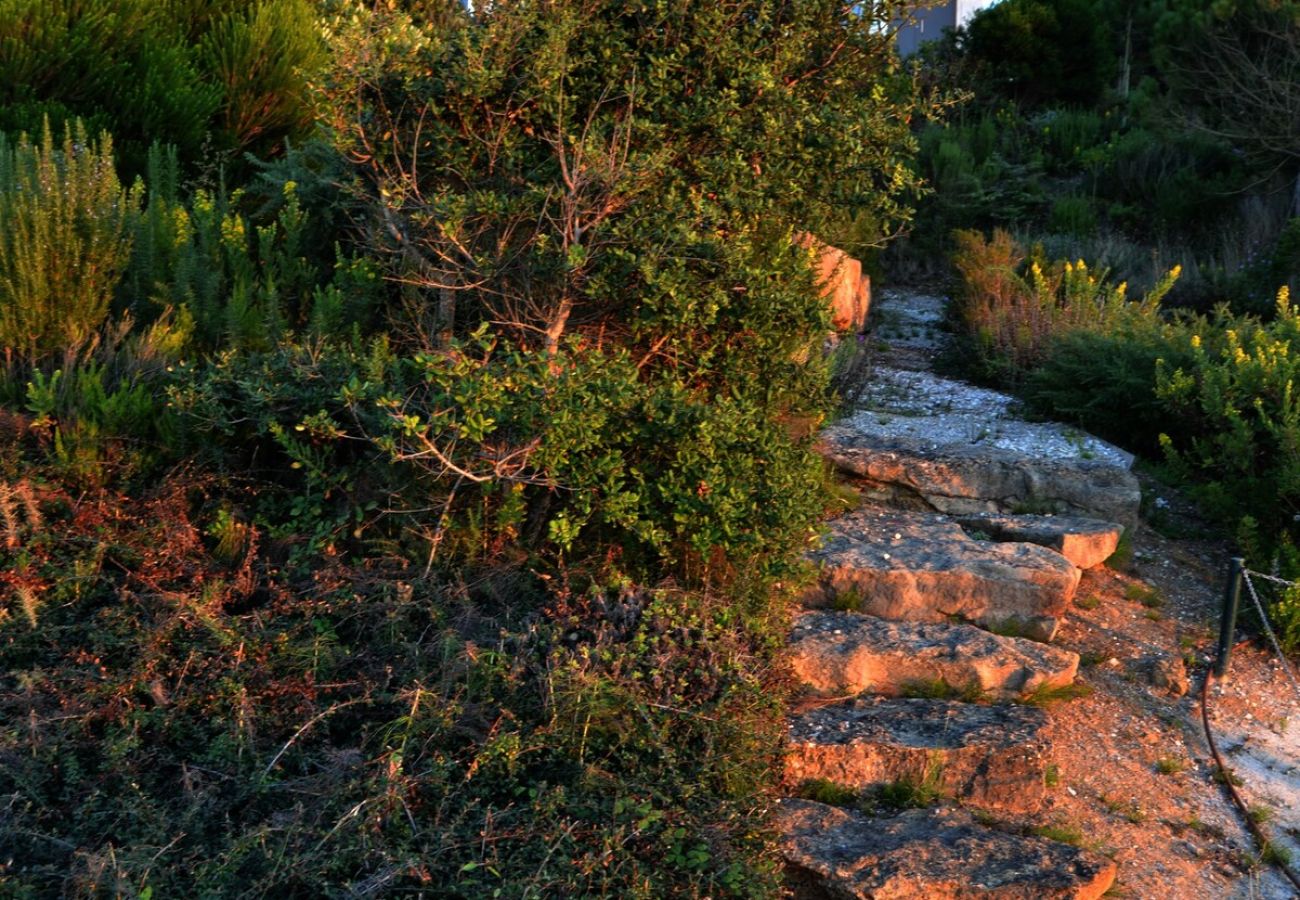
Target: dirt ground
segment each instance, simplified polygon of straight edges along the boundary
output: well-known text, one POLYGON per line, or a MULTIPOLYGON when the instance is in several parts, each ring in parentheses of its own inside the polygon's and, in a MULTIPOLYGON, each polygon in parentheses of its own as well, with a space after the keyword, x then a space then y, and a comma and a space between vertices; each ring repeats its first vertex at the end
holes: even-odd
MULTIPOLYGON (((1119 882, 1110 895, 1138 898, 1290 898, 1299 894, 1275 868, 1257 861, 1259 849, 1223 785, 1217 782, 1201 719, 1200 687, 1215 649, 1229 551, 1225 543, 1208 536, 1192 511, 1167 489, 1146 481, 1143 491, 1159 498, 1158 528, 1144 523, 1134 537, 1132 562, 1122 571, 1104 566, 1086 572, 1056 643, 1081 654, 1081 681, 1093 690, 1089 696, 1056 704, 1052 712, 1059 780, 1049 803, 1033 824, 1062 831, 1114 857, 1120 864, 1119 882), (1158 658, 1178 669, 1177 659, 1185 662, 1189 681, 1186 695, 1151 681, 1151 663, 1158 658)), ((1234 651, 1226 684, 1213 683, 1210 692, 1211 724, 1220 751, 1243 783, 1239 789, 1281 846, 1300 846, 1300 718, 1296 695, 1263 641, 1242 641, 1234 651)))

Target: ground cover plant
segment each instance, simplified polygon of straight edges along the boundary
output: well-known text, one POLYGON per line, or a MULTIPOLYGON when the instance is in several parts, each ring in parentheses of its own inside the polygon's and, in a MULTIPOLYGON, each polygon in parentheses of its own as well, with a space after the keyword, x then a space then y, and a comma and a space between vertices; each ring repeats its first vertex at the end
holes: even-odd
POLYGON ((723 8, 674 1, 505 3, 478 10, 440 1, 26 4, 0 2, 0 49, 18 33, 46 36, 0 53, 0 68, 42 73, 0 100, 0 210, 0 308, 9 351, 0 385, 0 717, 0 878, 13 896, 775 896, 780 879, 766 815, 778 766, 784 688, 774 663, 804 547, 828 498, 809 434, 833 406, 821 346, 827 323, 805 234, 850 229, 864 243, 882 242, 908 219, 917 85, 901 71, 886 30, 897 6, 754 0, 723 8), (148 104, 115 105, 153 89, 141 66, 174 84, 162 129, 148 104), (91 40, 92 26, 121 37, 87 62, 55 53, 91 40), (56 280, 94 270, 68 291, 56 280))

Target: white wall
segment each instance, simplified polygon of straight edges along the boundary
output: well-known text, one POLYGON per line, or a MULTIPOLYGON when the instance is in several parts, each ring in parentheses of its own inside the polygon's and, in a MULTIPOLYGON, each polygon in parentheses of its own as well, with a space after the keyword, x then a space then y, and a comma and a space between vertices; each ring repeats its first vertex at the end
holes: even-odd
POLYGON ((998 2, 998 0, 956 0, 956 18, 958 26, 964 26, 975 13, 998 2))

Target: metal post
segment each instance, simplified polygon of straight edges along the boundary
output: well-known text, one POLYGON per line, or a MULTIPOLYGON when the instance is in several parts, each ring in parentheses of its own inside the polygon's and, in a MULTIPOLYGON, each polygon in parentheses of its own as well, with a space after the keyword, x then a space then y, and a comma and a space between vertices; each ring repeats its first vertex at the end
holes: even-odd
POLYGON ((1234 556, 1231 560, 1225 590, 1217 657, 1214 669, 1215 676, 1221 679, 1226 676, 1233 640, 1240 599, 1244 558, 1234 556))

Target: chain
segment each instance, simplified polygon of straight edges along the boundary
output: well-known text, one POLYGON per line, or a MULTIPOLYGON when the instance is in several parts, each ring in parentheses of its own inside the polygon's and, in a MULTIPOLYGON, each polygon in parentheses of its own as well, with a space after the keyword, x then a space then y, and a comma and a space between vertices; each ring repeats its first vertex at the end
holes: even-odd
POLYGON ((1267 580, 1288 585, 1294 584, 1275 577, 1269 576, 1243 569, 1242 576, 1252 600, 1259 614, 1262 625, 1280 661, 1281 666, 1298 698, 1300 698, 1300 684, 1285 655, 1282 650, 1251 579, 1251 575, 1257 575, 1267 580))

